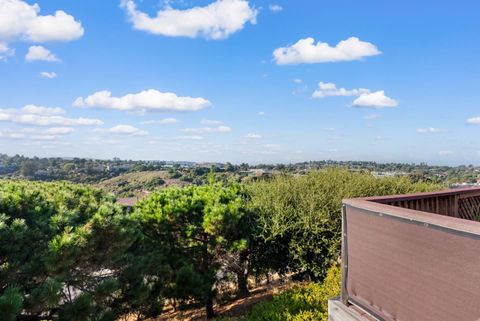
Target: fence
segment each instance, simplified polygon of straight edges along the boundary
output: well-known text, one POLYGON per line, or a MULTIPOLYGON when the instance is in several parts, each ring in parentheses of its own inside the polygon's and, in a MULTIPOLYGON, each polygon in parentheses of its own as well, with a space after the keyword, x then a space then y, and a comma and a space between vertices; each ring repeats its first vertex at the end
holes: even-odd
POLYGON ((441 192, 344 200, 343 223, 343 273, 342 300, 345 305, 352 304, 362 309, 379 320, 394 321, 480 321, 480 223, 471 221, 478 217, 480 206, 480 189, 461 189, 441 192))

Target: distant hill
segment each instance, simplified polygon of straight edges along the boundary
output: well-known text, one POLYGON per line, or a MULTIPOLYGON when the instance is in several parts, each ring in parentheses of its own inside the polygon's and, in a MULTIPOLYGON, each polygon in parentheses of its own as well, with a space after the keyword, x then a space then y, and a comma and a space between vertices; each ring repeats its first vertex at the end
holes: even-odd
POLYGON ((98 183, 97 186, 107 192, 112 193, 119 197, 134 197, 132 196, 140 197, 156 189, 163 188, 169 186, 183 186, 187 184, 186 182, 176 179, 169 178, 169 174, 165 171, 142 171, 140 172, 133 172, 124 174, 98 183))

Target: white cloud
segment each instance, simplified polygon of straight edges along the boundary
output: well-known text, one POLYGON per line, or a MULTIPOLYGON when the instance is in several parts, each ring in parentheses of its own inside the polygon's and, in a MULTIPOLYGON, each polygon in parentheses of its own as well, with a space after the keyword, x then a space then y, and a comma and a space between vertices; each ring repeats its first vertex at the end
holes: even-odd
POLYGON ((370 93, 366 93, 362 94, 354 100, 353 105, 355 107, 367 107, 379 109, 389 107, 394 107, 398 106, 398 102, 391 98, 386 96, 383 90, 382 91, 378 91, 370 93))
POLYGON ((303 80, 299 78, 297 78, 293 80, 295 82, 293 83, 299 84, 303 83, 303 80))
POLYGON ((146 131, 144 131, 130 125, 125 125, 121 124, 108 129, 108 133, 118 135, 128 135, 135 136, 142 135, 146 135, 149 133, 146 131))
POLYGON ((191 97, 187 96, 183 97, 177 95, 169 92, 164 93, 154 89, 150 89, 133 94, 129 94, 121 97, 112 97, 111 92, 105 90, 97 92, 85 98, 80 97, 75 100, 73 105, 77 107, 93 107, 137 112, 158 111, 196 111, 212 106, 211 102, 201 97, 191 97))
POLYGON ((64 127, 69 126, 86 126, 101 125, 104 123, 100 120, 80 117, 78 118, 69 118, 58 115, 64 112, 59 108, 51 108, 32 105, 28 105, 21 109, 0 109, 0 121, 5 121, 23 125, 44 126, 60 126, 64 127))
MULTIPOLYGON (((31 5, 21 0, 0 0, 0 60, 4 60, 9 57, 15 55, 15 49, 10 49, 7 43, 17 41, 27 41, 36 43, 54 41, 69 41, 77 39, 83 36, 84 31, 81 23, 72 16, 61 10, 57 10, 54 15, 40 15, 40 6, 36 3, 31 5)), ((30 48, 29 52, 26 57, 27 61, 41 60, 52 61, 58 61, 58 59, 46 49, 40 46, 35 46, 30 48)))
POLYGON ((364 94, 371 92, 369 90, 364 88, 354 89, 348 90, 344 88, 339 88, 333 83, 329 83, 319 82, 319 87, 312 95, 313 98, 321 98, 337 96, 358 96, 364 94))
POLYGON ((248 133, 245 137, 245 138, 252 139, 261 139, 262 137, 261 135, 254 133, 248 133))
POLYGON ((190 133, 200 134, 219 133, 224 133, 231 132, 232 129, 228 126, 221 125, 219 126, 215 127, 211 127, 191 128, 186 128, 182 129, 183 132, 190 133))
POLYGON ((33 128, 9 129, 0 130, 0 138, 5 139, 10 139, 41 140, 54 140, 64 135, 72 133, 75 129, 68 127, 53 127, 45 130, 40 130, 36 128, 33 128))
POLYGON ((216 120, 203 119, 201 122, 201 124, 213 126, 218 125, 222 125, 223 123, 222 121, 216 120))
POLYGON ((65 113, 66 112, 62 109, 58 107, 49 107, 39 106, 31 104, 25 106, 21 109, 23 113, 28 114, 36 114, 45 116, 48 115, 60 115, 65 113))
POLYGON ((0 138, 5 139, 12 139, 14 140, 19 139, 23 139, 26 137, 25 133, 18 132, 14 131, 6 130, 0 130, 0 138))
POLYGON ((180 121, 175 118, 163 118, 165 119, 155 120, 142 121, 141 124, 145 125, 162 124, 175 124, 179 122, 180 121))
POLYGON ((83 144, 90 145, 114 145, 119 144, 123 141, 121 141, 117 139, 106 139, 98 137, 89 137, 88 140, 83 143, 83 144))
POLYGON ((173 138, 176 140, 203 140, 204 138, 203 136, 197 135, 189 135, 185 136, 177 136, 173 138))
POLYGON ((306 63, 320 63, 346 61, 360 60, 366 57, 373 56, 381 54, 377 47, 371 43, 362 41, 355 37, 351 37, 345 40, 340 41, 335 47, 331 47, 329 44, 320 42, 320 41, 315 44, 315 40, 312 37, 301 39, 293 45, 288 47, 282 47, 277 49, 272 53, 277 64, 282 65, 306 63))
POLYGON ((14 54, 14 50, 8 48, 8 43, 20 40, 34 42, 41 42, 60 41, 64 42, 74 40, 83 36, 84 30, 80 22, 76 21, 74 17, 60 10, 56 11, 53 15, 40 15, 40 8, 38 4, 29 4, 20 0, 0 0, 0 59, 10 56, 14 54))
POLYGON ((40 75, 40 77, 45 78, 52 79, 57 77, 57 74, 54 72, 42 72, 38 75, 40 75))
POLYGON ((269 10, 274 13, 277 13, 283 10, 283 7, 279 5, 275 4, 270 4, 269 6, 269 10))
POLYGON ((8 47, 9 46, 5 43, 0 42, 0 62, 1 60, 5 60, 9 57, 14 55, 15 54, 15 50, 8 47))
POLYGON ((70 127, 53 127, 48 129, 44 132, 47 134, 54 135, 62 135, 69 134, 73 132, 74 132, 74 128, 70 127))
POLYGON ((398 105, 397 101, 385 95, 384 91, 380 91, 372 92, 368 89, 364 88, 352 89, 339 88, 333 83, 329 83, 319 82, 318 89, 313 92, 312 97, 320 99, 328 97, 350 96, 354 96, 358 97, 354 100, 352 105, 355 107, 367 107, 374 108, 378 109, 388 107, 394 107, 398 105))
POLYGON ((40 134, 38 135, 32 135, 30 138, 34 140, 54 140, 58 138, 58 136, 56 135, 44 135, 40 134))
POLYGON ((474 117, 467 119, 467 124, 476 125, 480 125, 480 117, 474 117))
POLYGON ((214 127, 214 131, 223 133, 230 132, 231 132, 232 129, 230 127, 226 126, 219 126, 215 128, 214 127))
POLYGON ((380 118, 380 115, 376 114, 370 114, 372 115, 368 115, 363 118, 366 120, 375 120, 380 118))
POLYGON ((455 154, 453 151, 449 150, 442 150, 441 152, 440 150, 438 154, 441 156, 451 156, 455 154))
POLYGON ((417 132, 422 134, 429 133, 436 133, 441 132, 441 129, 437 128, 430 127, 428 128, 420 128, 416 130, 417 132))
POLYGON ((279 150, 281 146, 278 144, 264 144, 263 147, 271 150, 279 150))
POLYGON ((40 61, 55 62, 59 62, 60 60, 52 53, 49 50, 42 46, 31 46, 28 51, 25 57, 25 58, 27 62, 40 61))
POLYGON ((247 22, 254 24, 256 23, 257 10, 249 5, 249 2, 245 0, 218 0, 204 7, 196 7, 183 10, 174 9, 169 6, 162 10, 158 11, 155 17, 151 17, 146 13, 138 10, 133 0, 121 0, 121 7, 125 9, 129 19, 133 24, 134 28, 138 30, 145 31, 152 34, 175 37, 180 36, 194 38, 201 36, 210 39, 224 39, 243 28, 247 22))
POLYGON ((261 116, 265 116, 267 114, 263 111, 261 111, 257 113, 259 114, 257 115, 261 116))

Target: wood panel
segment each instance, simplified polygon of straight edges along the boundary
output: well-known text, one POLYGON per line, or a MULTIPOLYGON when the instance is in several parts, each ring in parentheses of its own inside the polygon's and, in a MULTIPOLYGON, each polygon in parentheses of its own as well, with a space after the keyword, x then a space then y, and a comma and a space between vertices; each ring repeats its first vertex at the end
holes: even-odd
POLYGON ((437 196, 430 196, 423 197, 420 195, 416 198, 400 199, 386 200, 384 203, 389 205, 421 211, 433 213, 470 220, 480 220, 480 191, 475 191, 473 192, 463 192, 458 194, 454 194, 437 196))

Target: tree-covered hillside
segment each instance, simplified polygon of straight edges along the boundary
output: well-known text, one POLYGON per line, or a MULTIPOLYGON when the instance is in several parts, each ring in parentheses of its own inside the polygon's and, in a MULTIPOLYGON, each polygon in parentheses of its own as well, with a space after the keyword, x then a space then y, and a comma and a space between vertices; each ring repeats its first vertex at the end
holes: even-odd
MULTIPOLYGON (((96 188, 63 182, 53 183, 7 180, 0 181, 0 320, 17 321, 112 321, 128 316, 139 320, 160 315, 165 308, 185 309, 202 305, 208 318, 215 315, 214 303, 224 296, 226 289, 234 289, 237 297, 249 296, 249 283, 276 274, 301 275, 314 282, 322 282, 329 268, 337 262, 340 248, 341 216, 341 198, 363 196, 393 194, 440 189, 439 185, 412 182, 407 178, 376 178, 371 175, 338 168, 328 168, 301 176, 283 175, 246 184, 217 181, 211 174, 205 184, 157 189, 130 210, 116 204, 114 197, 96 188)), ((324 301, 324 295, 315 295, 319 285, 313 285, 298 293, 324 301)), ((309 302, 312 316, 320 315, 323 302, 309 302)), ((272 303, 256 310, 268 314, 276 305, 272 303)), ((277 321, 290 320, 278 313, 277 321)), ((247 320, 268 320, 255 318, 247 320)))

